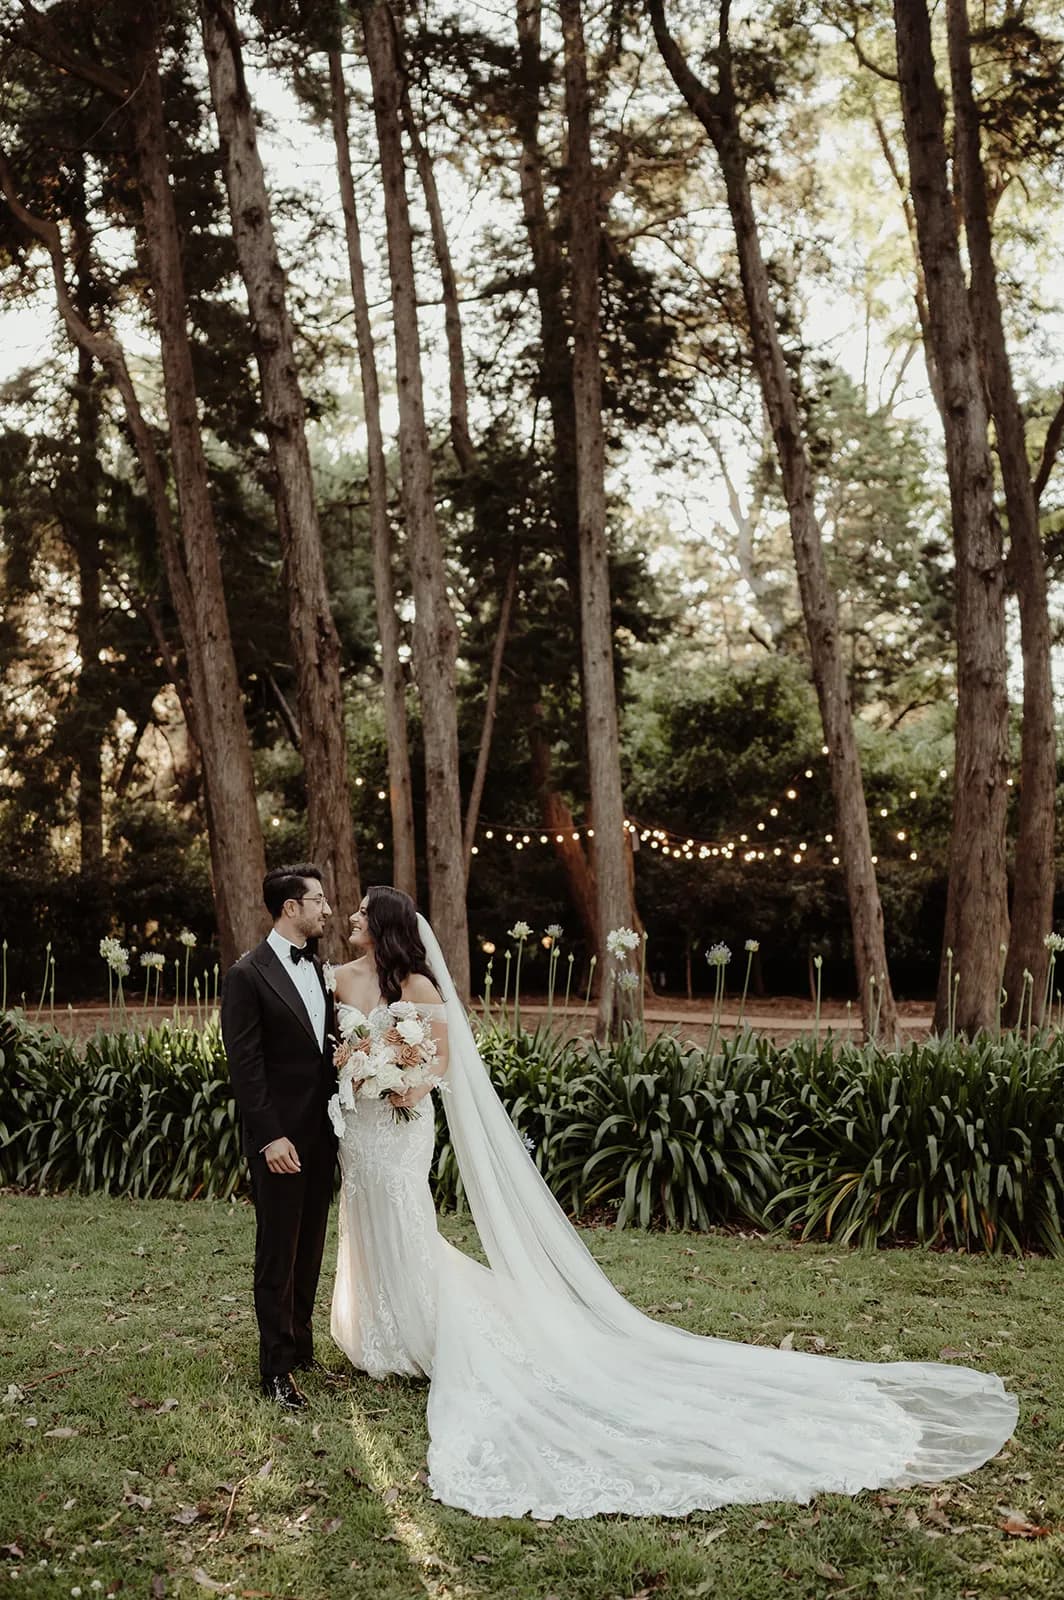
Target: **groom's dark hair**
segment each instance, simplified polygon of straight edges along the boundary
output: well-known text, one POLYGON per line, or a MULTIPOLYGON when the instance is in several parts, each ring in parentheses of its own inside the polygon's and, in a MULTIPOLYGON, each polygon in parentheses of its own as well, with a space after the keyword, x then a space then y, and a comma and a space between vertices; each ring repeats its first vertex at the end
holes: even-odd
POLYGON ((285 902, 290 899, 301 900, 305 892, 305 881, 312 878, 320 884, 324 881, 321 869, 313 863, 304 863, 274 868, 267 872, 263 880, 262 893, 265 904, 274 922, 281 916, 285 902))

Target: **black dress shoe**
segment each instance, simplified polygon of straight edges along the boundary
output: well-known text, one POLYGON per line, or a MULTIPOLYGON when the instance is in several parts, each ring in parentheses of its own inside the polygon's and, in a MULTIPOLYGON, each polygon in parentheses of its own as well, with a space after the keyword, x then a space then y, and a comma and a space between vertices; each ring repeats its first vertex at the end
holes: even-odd
POLYGON ((307 1407, 307 1401, 289 1373, 285 1373, 262 1378, 261 1389, 264 1396, 287 1410, 295 1411, 307 1407))

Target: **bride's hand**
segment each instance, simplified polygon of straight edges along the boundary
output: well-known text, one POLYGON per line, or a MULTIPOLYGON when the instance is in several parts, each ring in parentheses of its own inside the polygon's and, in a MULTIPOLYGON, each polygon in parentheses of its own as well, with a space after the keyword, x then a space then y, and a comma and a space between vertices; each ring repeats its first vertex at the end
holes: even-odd
POLYGON ((401 1109, 413 1109, 419 1101, 431 1092, 430 1086, 423 1085, 409 1089, 402 1094, 393 1093, 389 1094, 388 1099, 392 1106, 401 1109))

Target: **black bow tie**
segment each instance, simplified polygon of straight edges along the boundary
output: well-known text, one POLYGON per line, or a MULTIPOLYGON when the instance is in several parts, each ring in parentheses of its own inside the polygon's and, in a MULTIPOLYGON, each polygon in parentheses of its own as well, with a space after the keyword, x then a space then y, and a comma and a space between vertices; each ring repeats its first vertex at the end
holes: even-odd
POLYGON ((312 952, 307 944, 303 947, 290 946, 290 957, 293 963, 297 964, 304 959, 312 961, 312 952))

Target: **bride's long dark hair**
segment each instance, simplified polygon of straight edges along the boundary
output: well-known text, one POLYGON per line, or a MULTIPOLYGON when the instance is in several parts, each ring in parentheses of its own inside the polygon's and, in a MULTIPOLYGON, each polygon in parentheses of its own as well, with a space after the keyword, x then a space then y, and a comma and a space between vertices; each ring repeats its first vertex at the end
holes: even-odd
POLYGON ((366 920, 373 943, 378 982, 382 998, 389 1004, 401 998, 403 980, 413 974, 425 975, 438 989, 437 981, 428 964, 426 952, 418 928, 415 902, 405 892, 389 885, 373 885, 366 892, 366 920))

